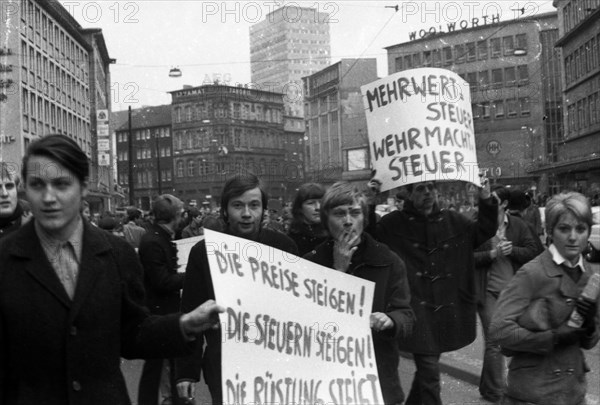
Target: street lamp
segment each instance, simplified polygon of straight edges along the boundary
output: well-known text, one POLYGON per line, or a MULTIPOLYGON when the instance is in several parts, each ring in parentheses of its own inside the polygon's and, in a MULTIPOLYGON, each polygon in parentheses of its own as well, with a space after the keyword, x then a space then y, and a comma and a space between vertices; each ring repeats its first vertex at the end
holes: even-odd
POLYGON ((170 69, 169 73, 169 77, 174 78, 178 78, 182 76, 182 74, 181 70, 177 67, 174 67, 170 69))

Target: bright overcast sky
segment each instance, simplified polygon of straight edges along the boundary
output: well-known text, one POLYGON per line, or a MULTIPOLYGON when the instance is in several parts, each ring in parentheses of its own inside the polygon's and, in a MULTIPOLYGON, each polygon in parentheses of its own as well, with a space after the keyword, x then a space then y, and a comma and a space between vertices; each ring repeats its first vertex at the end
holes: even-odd
POLYGON ((122 110, 130 106, 169 104, 172 98, 166 92, 181 88, 185 84, 196 86, 214 78, 228 80, 231 85, 250 83, 249 26, 263 19, 277 4, 290 6, 288 15, 292 20, 295 5, 317 8, 330 16, 332 64, 342 58, 374 57, 378 58, 378 75, 387 76, 387 64, 385 47, 409 40, 408 32, 460 21, 499 13, 502 21, 556 10, 550 1, 432 1, 267 1, 138 0, 134 1, 120 0, 80 1, 60 0, 84 28, 102 27, 109 54, 118 61, 111 66, 113 110, 122 110), (179 67, 183 73, 181 78, 169 78, 168 74, 170 67, 179 67), (400 6, 397 13, 394 8, 395 4, 400 6))

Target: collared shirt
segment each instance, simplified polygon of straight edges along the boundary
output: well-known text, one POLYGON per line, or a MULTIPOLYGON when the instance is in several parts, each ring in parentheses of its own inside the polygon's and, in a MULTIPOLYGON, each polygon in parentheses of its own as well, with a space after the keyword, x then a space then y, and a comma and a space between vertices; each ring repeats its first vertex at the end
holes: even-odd
POLYGON ((559 266, 564 265, 571 268, 575 269, 578 267, 583 272, 585 272, 585 268, 583 262, 583 255, 580 255, 577 264, 573 265, 559 253, 555 245, 551 244, 548 249, 552 256, 552 260, 559 266))
POLYGON ((78 273, 82 255, 82 247, 84 226, 80 216, 77 225, 73 232, 66 241, 58 240, 44 231, 39 225, 37 221, 34 222, 35 230, 40 240, 41 245, 51 265, 55 271, 68 296, 73 299, 77 282, 78 273))
POLYGON ((497 230, 496 235, 501 241, 506 239, 506 229, 508 225, 508 216, 505 212, 503 222, 499 225, 497 230))

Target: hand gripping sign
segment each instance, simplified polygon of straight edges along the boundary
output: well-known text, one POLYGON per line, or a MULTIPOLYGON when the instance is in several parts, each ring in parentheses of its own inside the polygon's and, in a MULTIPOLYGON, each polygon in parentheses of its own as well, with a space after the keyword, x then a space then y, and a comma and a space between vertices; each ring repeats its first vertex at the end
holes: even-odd
POLYGON ((467 82, 451 71, 437 68, 421 68, 399 72, 361 87, 367 120, 371 161, 376 172, 375 178, 382 182, 381 191, 409 184, 426 181, 466 181, 480 186, 469 86, 467 82))
POLYGON ((382 400, 369 322, 374 283, 312 263, 298 257, 259 243, 205 229, 206 245, 216 301, 228 309, 221 315, 222 341, 222 382, 224 404, 382 404, 382 400))

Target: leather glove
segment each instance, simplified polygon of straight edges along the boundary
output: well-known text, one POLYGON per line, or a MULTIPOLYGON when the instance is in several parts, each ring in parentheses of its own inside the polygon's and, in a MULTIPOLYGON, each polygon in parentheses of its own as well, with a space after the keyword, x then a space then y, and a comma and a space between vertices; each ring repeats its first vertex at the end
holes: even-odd
POLYGON ((583 327, 588 330, 593 330, 595 327, 595 318, 597 311, 597 302, 581 297, 576 301, 577 312, 583 317, 584 321, 583 327))
POLYGON ((585 329, 581 328, 572 328, 565 323, 556 329, 552 330, 553 334, 554 344, 556 346, 567 346, 572 345, 579 342, 580 338, 585 335, 585 329))

